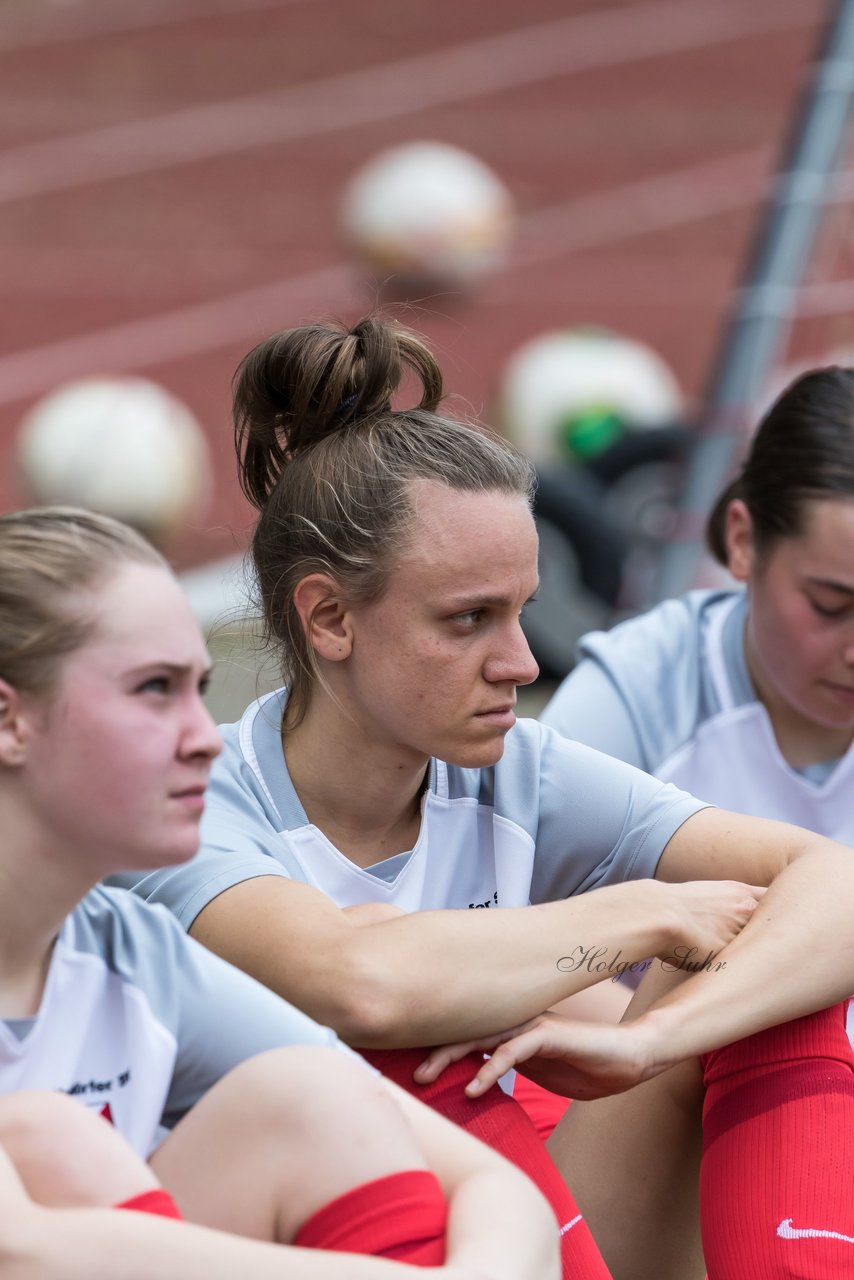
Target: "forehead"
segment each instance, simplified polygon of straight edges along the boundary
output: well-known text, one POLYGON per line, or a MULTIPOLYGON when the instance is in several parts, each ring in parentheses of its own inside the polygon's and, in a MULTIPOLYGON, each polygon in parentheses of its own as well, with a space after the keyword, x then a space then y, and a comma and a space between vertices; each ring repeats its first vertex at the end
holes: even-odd
POLYGON ((803 509, 803 532, 797 537, 781 539, 774 550, 794 564, 797 569, 812 576, 854 582, 854 499, 842 497, 819 499, 805 503, 803 509))
POLYGON ((183 664, 207 661, 205 647, 185 595, 171 573, 164 568, 154 565, 129 563, 121 566, 93 591, 88 600, 93 626, 88 640, 71 660, 77 656, 81 662, 102 663, 109 670, 159 661, 183 664))
POLYGON ((417 481, 412 487, 413 518, 404 547, 397 563, 409 576, 417 576, 420 585, 452 588, 515 589, 524 588, 527 594, 536 588, 537 562, 537 534, 525 496, 494 491, 459 491, 431 481, 417 481))

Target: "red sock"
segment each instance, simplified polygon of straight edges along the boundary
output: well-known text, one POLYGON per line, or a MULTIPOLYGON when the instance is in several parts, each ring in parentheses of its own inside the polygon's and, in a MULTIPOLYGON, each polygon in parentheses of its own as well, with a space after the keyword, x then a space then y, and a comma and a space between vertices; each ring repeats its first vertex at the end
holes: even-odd
POLYGON ((854 1060, 845 1029, 846 1004, 759 1033, 702 1059, 707 1090, 704 1111, 704 1142, 700 1190, 703 1242, 710 1280, 827 1280, 854 1276, 854 1060))
POLYGON ((474 1054, 451 1066, 432 1084, 421 1087, 413 1079, 413 1072, 430 1050, 425 1049, 361 1050, 360 1052, 386 1076, 447 1118, 492 1147, 528 1175, 551 1204, 560 1228, 564 1280, 610 1280, 610 1274, 572 1196, 528 1117, 517 1103, 496 1086, 480 1099, 469 1099, 463 1088, 472 1079, 482 1062, 482 1055, 474 1054))
POLYGON ((527 1114, 543 1142, 547 1141, 557 1124, 562 1118, 571 1103, 571 1099, 554 1093, 517 1072, 514 1083, 513 1097, 527 1114))
POLYGON ((160 1187, 137 1195, 115 1205, 116 1209, 130 1210, 178 1219, 182 1219, 182 1215, 170 1194, 160 1187))
POLYGON ((354 1188, 317 1211, 300 1229, 293 1243, 301 1247, 340 1251, 382 1257, 416 1266, 443 1266, 445 1259, 445 1235, 447 1207, 441 1186, 433 1173, 423 1170, 409 1170, 383 1177, 354 1188))

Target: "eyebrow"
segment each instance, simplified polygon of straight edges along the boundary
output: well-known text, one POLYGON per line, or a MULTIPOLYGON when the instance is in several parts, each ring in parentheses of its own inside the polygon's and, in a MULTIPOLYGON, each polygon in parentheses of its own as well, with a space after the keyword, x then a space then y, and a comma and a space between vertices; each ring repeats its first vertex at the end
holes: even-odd
MULTIPOLYGON (((152 671, 166 671, 176 676, 182 677, 191 674, 194 669, 193 664, 184 664, 174 663, 167 660, 159 660, 155 659, 128 670, 126 674, 130 677, 140 676, 152 671)), ((206 666, 200 673, 201 678, 209 677, 212 673, 214 665, 211 661, 206 666)))
MULTIPOLYGON (((508 607, 514 603, 514 598, 509 596, 488 594, 457 596, 448 602, 448 607, 454 611, 471 610, 484 607, 508 607)), ((534 600, 539 589, 539 582, 533 591, 524 603, 530 603, 534 600)))

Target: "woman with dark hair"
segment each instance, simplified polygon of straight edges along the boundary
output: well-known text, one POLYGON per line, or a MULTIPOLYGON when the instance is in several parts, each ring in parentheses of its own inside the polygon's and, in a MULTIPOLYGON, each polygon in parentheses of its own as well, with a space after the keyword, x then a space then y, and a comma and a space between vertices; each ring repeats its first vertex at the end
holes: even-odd
POLYGON ((721 495, 708 521, 707 540, 713 555, 743 587, 693 592, 604 633, 592 633, 581 640, 579 663, 544 710, 542 720, 564 734, 672 782, 713 803, 744 813, 792 821, 850 845, 854 843, 854 806, 849 802, 854 775, 854 522, 854 370, 833 367, 803 374, 780 396, 761 421, 741 471, 721 495))
MULTIPOLYGON (((612 755, 729 810, 792 822, 849 845, 854 844, 854 526, 854 370, 830 366, 801 374, 763 416, 740 471, 719 497, 706 526, 711 555, 735 578, 735 587, 689 592, 607 632, 590 633, 580 641, 578 664, 542 713, 542 721, 568 737, 612 755)), ((626 1103, 614 1098, 599 1117, 601 1137, 624 1132, 626 1103)), ((837 936, 826 933, 821 949, 830 970, 841 963, 837 936)), ((781 947, 781 968, 802 960, 781 947)), ((634 1173, 641 1177, 645 1154, 640 1146, 634 1173)), ((657 1126, 655 1105, 649 1105, 648 1129, 657 1126)))
MULTIPOLYGON (((854 892, 854 867, 847 850, 809 832, 711 809, 684 792, 514 715, 516 688, 537 675, 519 618, 537 585, 537 543, 530 507, 532 468, 505 442, 440 414, 441 374, 422 342, 373 317, 351 328, 315 324, 274 336, 244 359, 234 391, 243 488, 260 512, 251 547, 266 625, 280 647, 287 687, 253 705, 226 733, 226 751, 215 769, 201 852, 190 864, 137 878, 137 892, 168 905, 193 935, 361 1046, 410 1089, 426 1045, 493 1036, 647 955, 716 954, 711 962, 622 1027, 572 1022, 525 1032, 497 1050, 494 1061, 553 1077, 555 1056, 566 1093, 590 1100, 621 1091, 721 1045, 705 1062, 711 1096, 722 1105, 749 1076, 763 1089, 781 1052, 808 1071, 814 1054, 843 1058, 823 1089, 852 1107, 851 1058, 839 1008, 804 1019, 806 1028, 774 1026, 841 1001, 854 984, 854 933, 843 893, 854 892), (809 954, 818 935, 830 927, 848 941, 837 973, 809 954), (415 409, 393 405, 406 372, 422 386, 415 409), (785 985, 775 981, 783 947, 804 952, 785 985), (682 882, 726 878, 747 883, 714 888, 682 882)), ((807 1216, 824 1182, 796 1182, 786 1151, 796 1142, 793 1116, 774 1094, 762 1118, 740 1092, 719 1143, 729 1162, 706 1190, 706 1206, 732 1211, 739 1260, 726 1270, 718 1246, 713 1277, 779 1275, 778 1201, 807 1216), (753 1141, 764 1123, 762 1194, 780 1193, 762 1212, 734 1212, 739 1183, 725 1171, 753 1141)), ((611 1233, 632 1253, 628 1275, 688 1276, 697 1260, 690 1229, 676 1221, 693 1192, 694 1150, 678 1162, 700 1129, 693 1120, 660 1130, 658 1163, 668 1176, 624 1187, 620 1142, 600 1144, 586 1168, 564 1151, 560 1169, 589 1202, 604 1197, 611 1233)), ((482 1064, 477 1054, 420 1089, 428 1101, 501 1148, 547 1184, 533 1130, 500 1090, 462 1089, 482 1064)), ((554 1195, 563 1230, 565 1275, 602 1276, 580 1214, 554 1195)), ((595 1134, 594 1111, 573 1105, 560 1128, 595 1134)))

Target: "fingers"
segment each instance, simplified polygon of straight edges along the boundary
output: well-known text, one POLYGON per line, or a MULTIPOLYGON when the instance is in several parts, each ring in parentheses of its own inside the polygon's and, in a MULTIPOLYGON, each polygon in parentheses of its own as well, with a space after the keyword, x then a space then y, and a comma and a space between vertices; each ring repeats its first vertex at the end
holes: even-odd
POLYGON ((492 1036, 482 1037, 478 1039, 439 1047, 431 1051, 427 1058, 417 1067, 413 1074, 414 1079, 421 1084, 432 1083, 449 1066, 476 1051, 487 1053, 492 1052, 503 1043, 517 1036, 525 1030, 537 1024, 538 1020, 532 1020, 504 1030, 492 1036))
POLYGON ((423 1084, 431 1083, 437 1079, 446 1068, 476 1050, 485 1048, 485 1042, 477 1041, 472 1041, 439 1047, 431 1051, 427 1058, 416 1069, 413 1075, 416 1082, 423 1084))
POLYGON ((506 1041, 495 1049, 491 1057, 485 1061, 464 1090, 469 1097, 479 1097, 497 1083, 499 1079, 518 1064, 538 1055, 544 1047, 544 1039, 541 1028, 537 1027, 506 1041))

